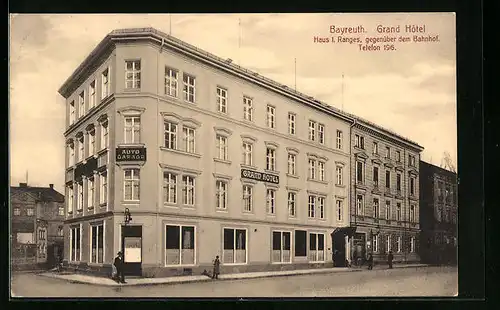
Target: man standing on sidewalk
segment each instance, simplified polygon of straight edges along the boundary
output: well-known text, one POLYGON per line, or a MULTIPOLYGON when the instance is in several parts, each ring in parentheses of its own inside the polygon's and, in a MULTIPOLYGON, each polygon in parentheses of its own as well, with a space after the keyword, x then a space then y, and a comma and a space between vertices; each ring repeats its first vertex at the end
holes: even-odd
POLYGON ((123 258, 123 254, 120 250, 120 252, 118 252, 116 257, 114 261, 114 266, 116 267, 117 273, 116 278, 117 276, 117 282, 122 283, 126 283, 125 281, 123 268, 124 263, 123 258))
POLYGON ((394 257, 392 251, 389 251, 388 258, 387 256, 388 261, 389 269, 392 269, 393 267, 393 259, 394 257))

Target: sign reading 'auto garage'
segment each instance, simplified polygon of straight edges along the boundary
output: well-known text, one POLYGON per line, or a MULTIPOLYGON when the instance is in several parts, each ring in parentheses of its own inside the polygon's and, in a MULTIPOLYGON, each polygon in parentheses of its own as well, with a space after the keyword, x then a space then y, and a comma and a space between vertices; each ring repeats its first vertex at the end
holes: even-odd
POLYGON ((121 147, 116 149, 116 160, 117 162, 130 161, 146 161, 146 148, 134 147, 136 148, 125 147, 121 147))
POLYGON ((263 173, 251 170, 246 169, 242 169, 241 172, 241 177, 270 183, 279 184, 279 177, 278 175, 263 173))

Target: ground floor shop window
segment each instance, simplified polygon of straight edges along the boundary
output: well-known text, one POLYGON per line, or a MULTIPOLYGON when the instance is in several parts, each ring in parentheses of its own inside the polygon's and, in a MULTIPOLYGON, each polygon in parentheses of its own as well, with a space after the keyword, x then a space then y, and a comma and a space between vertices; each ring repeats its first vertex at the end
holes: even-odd
POLYGON ((325 260, 324 249, 324 243, 325 241, 324 234, 313 233, 309 233, 309 261, 315 262, 316 261, 323 261, 325 260))
POLYGON ((223 258, 223 264, 246 264, 247 262, 246 255, 247 233, 246 229, 240 229, 224 228, 223 245, 224 245, 223 258))
POLYGON ((283 263, 287 263, 291 262, 291 233, 289 232, 277 231, 273 231, 272 238, 273 247, 272 252, 272 262, 279 263, 277 262, 283 263))
POLYGON ((91 245, 90 262, 93 263, 103 263, 104 259, 104 226, 101 222, 101 224, 91 225, 91 245))
POLYGON ((307 254, 307 231, 300 230, 296 230, 295 232, 295 236, 294 240, 295 244, 295 257, 305 257, 307 254))
POLYGON ((80 261, 81 253, 81 230, 80 226, 76 226, 78 227, 72 227, 71 230, 71 241, 70 246, 71 244, 70 251, 70 261, 80 261))
POLYGON ((166 233, 165 240, 166 238, 165 259, 166 265, 194 265, 195 261, 195 226, 173 225, 166 225, 166 233))

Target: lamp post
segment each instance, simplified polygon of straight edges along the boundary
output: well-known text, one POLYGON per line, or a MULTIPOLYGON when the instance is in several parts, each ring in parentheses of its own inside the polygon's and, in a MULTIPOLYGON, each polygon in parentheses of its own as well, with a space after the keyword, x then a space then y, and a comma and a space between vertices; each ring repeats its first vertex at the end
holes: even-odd
POLYGON ((128 208, 125 208, 124 217, 124 222, 126 226, 132 219, 130 212, 128 208))

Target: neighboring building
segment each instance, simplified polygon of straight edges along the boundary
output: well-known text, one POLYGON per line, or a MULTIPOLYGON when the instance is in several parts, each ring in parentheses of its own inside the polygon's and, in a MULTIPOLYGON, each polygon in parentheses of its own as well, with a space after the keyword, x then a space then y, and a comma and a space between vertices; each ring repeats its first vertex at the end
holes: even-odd
POLYGON ((240 67, 151 28, 116 30, 107 35, 58 91, 66 100, 66 170, 67 214, 65 224, 65 261, 70 267, 108 273, 114 257, 119 250, 124 250, 127 274, 158 276, 198 273, 211 269, 213 259, 219 255, 222 273, 326 266, 331 260, 333 249, 344 254, 341 263, 347 258, 346 239, 341 234, 332 245, 333 231, 349 226, 350 142, 352 118, 329 106, 240 67), (130 211, 131 221, 125 222, 125 212, 130 211))
POLYGON ((53 184, 49 184, 49 187, 36 187, 28 186, 27 183, 20 183, 18 187, 11 186, 11 257, 13 268, 33 267, 37 265, 43 264, 51 266, 55 263, 57 255, 62 256, 63 242, 63 228, 65 216, 65 209, 64 196, 62 195, 53 188, 53 184))
POLYGON ((453 172, 422 161, 420 161, 420 192, 421 210, 420 214, 421 230, 421 241, 420 254, 423 262, 431 264, 457 264, 457 215, 458 210, 457 187, 457 174, 453 172))
POLYGON ((351 130, 351 154, 352 158, 351 167, 352 193, 351 200, 351 226, 356 227, 356 232, 351 243, 351 258, 356 262, 363 261, 369 252, 373 253, 374 262, 386 262, 389 251, 393 252, 395 262, 414 262, 419 261, 418 251, 419 243, 419 162, 420 154, 423 148, 416 143, 367 121, 357 118, 356 123, 351 130))

